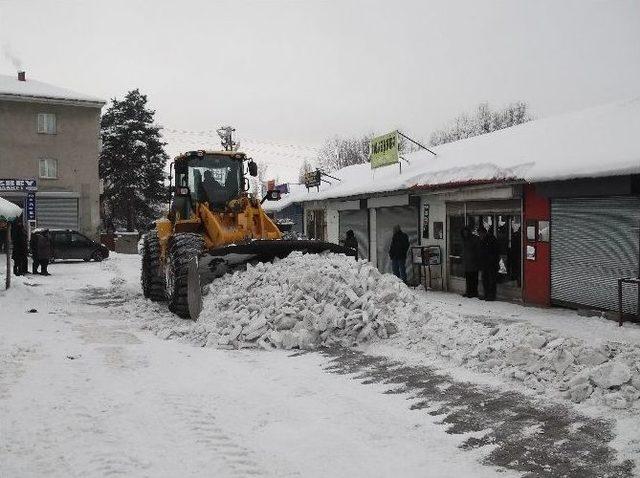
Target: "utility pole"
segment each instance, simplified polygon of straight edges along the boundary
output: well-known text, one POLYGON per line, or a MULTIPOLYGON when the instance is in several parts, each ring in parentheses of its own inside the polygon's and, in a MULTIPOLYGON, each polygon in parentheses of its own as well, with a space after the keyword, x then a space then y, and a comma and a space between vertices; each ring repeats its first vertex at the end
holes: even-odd
POLYGON ((239 148, 239 144, 233 140, 233 135, 236 131, 234 127, 228 126, 224 126, 217 129, 217 132, 221 140, 221 143, 225 151, 235 151, 239 148))

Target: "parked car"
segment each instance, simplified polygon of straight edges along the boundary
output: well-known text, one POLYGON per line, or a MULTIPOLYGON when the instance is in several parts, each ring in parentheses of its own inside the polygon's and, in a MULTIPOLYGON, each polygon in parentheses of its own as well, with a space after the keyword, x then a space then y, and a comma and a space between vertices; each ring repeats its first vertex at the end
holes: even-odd
MULTIPOLYGON (((93 260, 99 262, 103 260, 109 256, 109 251, 107 247, 89 238, 83 234, 77 231, 69 229, 49 229, 49 233, 52 245, 52 260, 57 260, 80 259, 87 261, 93 260)), ((31 234, 40 234, 43 229, 35 229, 31 234)))

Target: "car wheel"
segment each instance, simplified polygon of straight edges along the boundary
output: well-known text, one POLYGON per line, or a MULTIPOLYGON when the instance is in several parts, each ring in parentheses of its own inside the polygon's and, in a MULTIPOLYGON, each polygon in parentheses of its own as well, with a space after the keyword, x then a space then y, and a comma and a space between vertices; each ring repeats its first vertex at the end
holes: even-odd
POLYGON ((92 258, 93 260, 97 262, 101 262, 104 258, 104 257, 103 253, 99 250, 97 250, 93 253, 92 258))

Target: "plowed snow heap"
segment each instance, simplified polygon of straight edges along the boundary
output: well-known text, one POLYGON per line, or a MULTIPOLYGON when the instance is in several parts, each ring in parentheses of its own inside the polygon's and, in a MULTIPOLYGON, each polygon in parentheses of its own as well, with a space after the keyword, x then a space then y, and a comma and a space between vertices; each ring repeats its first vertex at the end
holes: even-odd
POLYGON ((368 262, 332 254, 312 255, 295 252, 282 260, 250 266, 244 271, 221 277, 214 282, 214 289, 205 297, 203 311, 199 321, 209 332, 207 343, 222 348, 242 348, 247 347, 312 349, 320 345, 351 345, 388 337, 397 331, 396 326, 384 318, 415 302, 415 297, 405 285, 393 276, 382 274, 368 262))

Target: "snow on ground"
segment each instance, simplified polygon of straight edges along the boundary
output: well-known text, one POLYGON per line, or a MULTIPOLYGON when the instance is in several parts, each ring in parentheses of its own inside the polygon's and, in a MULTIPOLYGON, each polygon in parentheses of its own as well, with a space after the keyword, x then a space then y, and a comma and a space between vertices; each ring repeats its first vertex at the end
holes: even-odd
POLYGON ((295 253, 273 264, 262 264, 216 280, 210 287, 212 292, 205 298, 202 316, 197 323, 174 323, 152 319, 147 326, 164 337, 181 336, 195 344, 217 347, 242 348, 250 346, 311 349, 321 345, 349 345, 379 340, 400 329, 387 346, 397 351, 408 350, 418 353, 428 360, 446 358, 451 364, 484 373, 497 375, 519 383, 540 394, 619 409, 640 410, 640 327, 628 323, 621 332, 614 322, 575 316, 573 312, 530 309, 512 305, 487 306, 476 300, 467 300, 464 314, 449 295, 412 291, 391 275, 381 273, 368 262, 347 260, 341 255, 307 255, 295 253), (525 319, 516 320, 524 312, 525 319))
POLYGON ((16 278, 12 289, 0 293, 0 468, 2 476, 295 476, 378 477, 391 476, 518 476, 477 462, 485 450, 463 451, 457 447, 465 436, 445 434, 432 416, 409 410, 404 396, 379 393, 388 387, 381 385, 363 386, 348 376, 328 374, 321 369, 328 360, 317 353, 292 358, 284 351, 225 350, 197 347, 177 341, 163 341, 139 329, 142 316, 147 319, 171 317, 164 309, 141 298, 138 283, 139 257, 115 255, 103 263, 53 263, 50 277, 30 276, 16 278))
POLYGON ((295 254, 275 264, 263 265, 219 279, 210 286, 212 291, 205 299, 203 316, 194 324, 162 313, 164 305, 155 305, 158 315, 148 315, 149 302, 138 300, 133 316, 160 337, 182 340, 199 346, 224 347, 231 343, 234 348, 258 338, 264 348, 283 345, 274 341, 272 335, 282 320, 293 318, 294 340, 288 345, 311 349, 320 342, 347 343, 340 321, 354 316, 355 334, 345 336, 352 340, 365 324, 361 317, 397 325, 398 333, 387 340, 381 340, 378 334, 371 334, 356 343, 373 341, 362 348, 368 353, 425 365, 438 364, 439 368, 461 379, 502 388, 518 390, 567 403, 582 403, 580 410, 591 415, 613 417, 620 423, 619 447, 627 456, 634 457, 640 450, 638 431, 640 427, 639 379, 640 327, 627 323, 623 328, 601 318, 580 317, 573 311, 531 308, 505 303, 486 303, 449 294, 409 290, 392 276, 382 274, 365 262, 346 261, 342 256, 306 256, 295 254), (251 340, 245 340, 252 333, 251 340))

